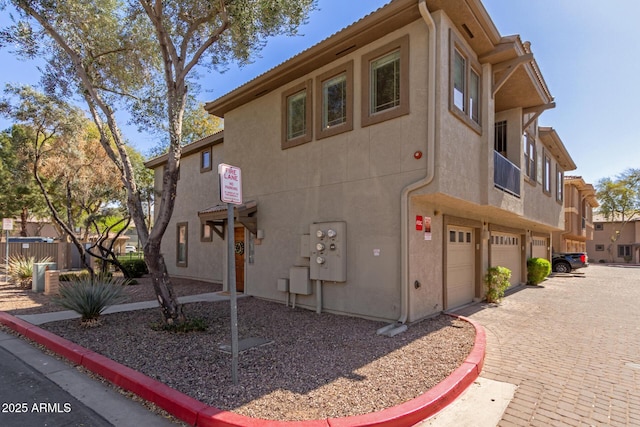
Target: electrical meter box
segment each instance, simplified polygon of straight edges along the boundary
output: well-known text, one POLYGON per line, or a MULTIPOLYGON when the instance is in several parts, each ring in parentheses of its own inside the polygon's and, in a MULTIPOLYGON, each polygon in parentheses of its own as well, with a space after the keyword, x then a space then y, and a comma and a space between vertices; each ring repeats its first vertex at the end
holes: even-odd
POLYGON ((317 280, 340 282, 345 282, 347 266, 346 261, 346 222, 338 221, 340 222, 327 222, 311 224, 310 229, 309 247, 310 249, 310 279, 317 280))

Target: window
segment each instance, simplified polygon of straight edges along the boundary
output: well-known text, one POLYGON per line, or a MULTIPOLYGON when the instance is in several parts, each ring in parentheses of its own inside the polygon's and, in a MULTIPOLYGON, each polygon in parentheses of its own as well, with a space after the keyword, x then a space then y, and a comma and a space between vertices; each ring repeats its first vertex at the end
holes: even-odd
POLYGON ((560 166, 556 165, 556 199, 559 203, 563 201, 563 184, 564 186, 563 171, 558 167, 560 166))
POLYGON ((409 113, 409 37, 405 36, 362 57, 363 98, 362 107, 362 126, 367 126, 404 115, 409 113))
POLYGON ((316 80, 316 137, 319 139, 345 132, 353 129, 353 61, 329 71, 319 76, 316 80))
POLYGON ((283 137, 282 146, 282 150, 312 141, 312 127, 311 123, 312 119, 311 89, 311 80, 307 81, 294 87, 283 93, 282 100, 282 109, 283 113, 282 122, 282 133, 283 137))
POLYGON ((535 139, 525 132, 524 141, 524 152, 525 170, 525 174, 531 181, 535 182, 537 174, 536 173, 536 150, 535 139))
POLYGON ((188 223, 184 222, 184 223, 177 223, 176 242, 176 265, 179 267, 187 267, 188 253, 188 223))
POLYGON ((603 231, 604 229, 604 227, 602 223, 595 223, 594 225, 594 229, 597 231, 603 231))
POLYGON ((201 224, 201 233, 200 238, 201 242, 211 242, 212 240, 212 227, 210 224, 204 223, 205 224, 201 224))
POLYGON ((543 179, 543 189, 545 193, 550 194, 551 194, 551 159, 546 155, 544 156, 543 179))
POLYGON ((212 148, 208 148, 208 149, 202 151, 201 154, 201 162, 200 169, 201 173, 204 172, 212 170, 211 149, 212 148))
POLYGON ((596 244, 595 246, 595 250, 598 251, 603 251, 605 250, 605 246, 602 244, 596 244))
POLYGON ((494 150, 501 154, 502 156, 507 157, 507 121, 502 121, 494 123, 494 150))
POLYGON ((618 245, 618 257, 624 258, 627 257, 631 257, 631 245, 618 245))
POLYGON ((481 109, 480 111, 481 79, 480 65, 477 62, 473 61, 471 55, 467 53, 461 41, 457 38, 453 32, 450 32, 450 42, 451 46, 450 61, 450 77, 451 85, 450 108, 453 113, 475 129, 480 132, 481 109))

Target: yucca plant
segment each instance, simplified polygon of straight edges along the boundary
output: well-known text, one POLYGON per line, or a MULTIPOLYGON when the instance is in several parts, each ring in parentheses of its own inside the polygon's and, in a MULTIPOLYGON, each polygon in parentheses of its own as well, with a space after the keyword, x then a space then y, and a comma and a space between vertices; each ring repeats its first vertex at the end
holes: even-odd
POLYGON ((90 277, 76 279, 65 283, 60 283, 59 294, 53 301, 65 308, 76 312, 81 315, 81 325, 88 327, 100 325, 100 321, 99 316, 107 307, 119 303, 124 302, 127 298, 124 292, 124 287, 127 283, 126 279, 107 277, 97 277, 92 281, 90 277))
MULTIPOLYGON (((28 257, 21 255, 11 255, 8 260, 8 274, 10 282, 22 288, 26 288, 31 287, 33 275, 33 269, 35 261, 35 257, 28 257)), ((52 262, 50 257, 46 257, 39 260, 38 263, 52 262)))

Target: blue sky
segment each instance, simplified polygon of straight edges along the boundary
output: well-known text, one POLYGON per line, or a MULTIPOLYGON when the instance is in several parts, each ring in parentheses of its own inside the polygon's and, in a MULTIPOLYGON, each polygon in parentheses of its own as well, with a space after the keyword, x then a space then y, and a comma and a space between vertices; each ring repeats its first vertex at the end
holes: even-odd
MULTIPOLYGON (((540 125, 554 127, 579 168, 567 174, 583 176, 587 182, 595 183, 603 177, 614 177, 628 168, 640 168, 640 127, 636 126, 637 115, 634 107, 640 99, 640 86, 633 83, 640 73, 639 49, 636 43, 640 38, 640 28, 636 21, 640 13, 640 3, 636 0, 534 0, 482 0, 501 35, 520 34, 523 41, 530 41, 533 52, 557 105, 556 109, 547 111, 540 117, 540 125)), ((300 29, 302 35, 292 38, 279 37, 271 40, 254 63, 241 69, 232 69, 221 75, 204 76, 200 82, 203 91, 197 96, 203 101, 210 101, 221 96, 386 4, 388 0, 319 0, 319 9, 310 16, 309 23, 300 29)), ((6 50, 0 50, 0 83, 3 87, 6 82, 36 84, 38 77, 35 63, 15 60, 6 50)), ((137 134, 133 128, 124 129, 133 146, 144 152, 155 143, 150 137, 137 134)), ((8 128, 9 122, 0 119, 0 128, 8 128)), ((6 24, 7 16, 0 17, 0 25, 6 24)))

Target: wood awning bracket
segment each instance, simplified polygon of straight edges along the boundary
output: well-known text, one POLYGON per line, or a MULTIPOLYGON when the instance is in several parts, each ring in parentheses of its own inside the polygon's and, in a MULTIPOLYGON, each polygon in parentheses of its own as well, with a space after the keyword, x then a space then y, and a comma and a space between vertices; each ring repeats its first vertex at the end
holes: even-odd
POLYGON ((529 108, 523 110, 523 120, 526 115, 532 113, 534 114, 526 121, 528 122, 523 122, 523 130, 525 130, 546 110, 555 108, 556 106, 555 101, 550 103, 541 105, 529 108))
POLYGON ((500 63, 493 65, 494 80, 492 90, 492 94, 494 97, 497 92, 517 69, 520 65, 524 64, 533 60, 533 53, 528 53, 510 60, 500 63), (495 73, 499 72, 504 70, 505 72, 498 81, 495 81, 495 73))
MULTIPOLYGON (((227 212, 226 205, 218 205, 211 209, 198 213, 202 223, 209 225, 212 229, 221 239, 225 240, 225 231, 227 219, 227 212)), ((234 207, 234 222, 242 224, 246 228, 253 234, 257 236, 257 204, 254 202, 248 202, 244 204, 234 207)))

